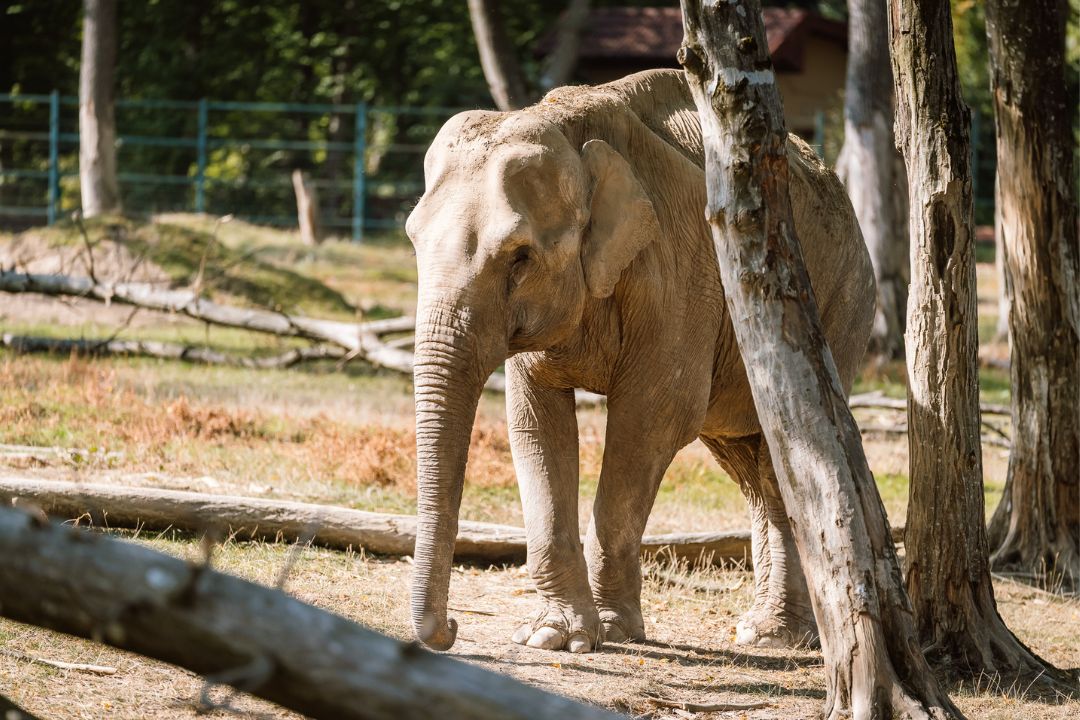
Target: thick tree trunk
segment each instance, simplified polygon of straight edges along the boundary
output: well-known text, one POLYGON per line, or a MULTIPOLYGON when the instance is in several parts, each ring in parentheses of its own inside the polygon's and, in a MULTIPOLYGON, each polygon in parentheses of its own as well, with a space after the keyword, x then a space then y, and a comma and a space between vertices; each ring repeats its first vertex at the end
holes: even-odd
POLYGON ((84 0, 85 12, 79 90, 80 148, 80 184, 83 216, 89 217, 121 210, 117 176, 115 142, 116 136, 114 109, 114 81, 117 39, 116 24, 116 0, 84 0))
POLYGON ((906 213, 906 179, 901 162, 897 162, 893 130, 893 93, 890 70, 885 0, 849 0, 848 58, 844 108, 845 126, 844 143, 837 161, 837 172, 847 188, 873 264, 878 294, 877 309, 868 352, 885 359, 902 358, 908 281, 908 247, 906 213))
POLYGON ((282 591, 252 583, 130 543, 44 522, 32 515, 0 508, 0 614, 14 620, 96 640, 183 667, 314 718, 372 720, 407 718, 581 718, 614 720, 614 714, 536 689, 504 676, 392 639, 285 595, 282 591))
POLYGON ((546 59, 540 80, 541 88, 544 92, 568 83, 577 64, 580 36, 588 18, 591 0, 570 0, 567 10, 563 13, 558 26, 555 45, 546 59))
POLYGON ((483 71, 493 99, 500 110, 511 110, 524 107, 528 101, 524 78, 519 62, 505 30, 499 0, 468 0, 469 11, 483 71))
POLYGON ((782 107, 771 66, 759 2, 752 0, 717 3, 682 0, 685 40, 678 56, 687 73, 701 119, 705 145, 708 204, 706 215, 712 227, 729 314, 733 317, 737 341, 808 580, 826 662, 827 696, 824 715, 829 718, 960 717, 960 712, 939 687, 916 643, 910 611, 884 511, 824 336, 793 224, 788 194, 788 164, 782 107))
POLYGON ((991 522, 992 566, 1037 575, 1062 575, 1068 583, 1080 583, 1080 334, 1080 241, 1078 237, 1073 134, 1069 123, 1076 109, 1068 103, 1064 73, 1067 8, 1064 0, 988 0, 987 27, 993 72, 992 83, 996 115, 1001 243, 1008 280, 1011 390, 1013 437, 1006 490, 991 522))
POLYGON ((1049 669, 1011 634, 997 612, 989 570, 984 513, 980 426, 973 206, 971 190, 968 107, 963 103, 956 68, 948 0, 892 0, 889 24, 897 98, 896 128, 909 175, 912 278, 906 339, 907 344, 910 493, 905 540, 907 555, 907 588, 915 614, 917 631, 929 660, 953 674, 1040 673, 1049 669))

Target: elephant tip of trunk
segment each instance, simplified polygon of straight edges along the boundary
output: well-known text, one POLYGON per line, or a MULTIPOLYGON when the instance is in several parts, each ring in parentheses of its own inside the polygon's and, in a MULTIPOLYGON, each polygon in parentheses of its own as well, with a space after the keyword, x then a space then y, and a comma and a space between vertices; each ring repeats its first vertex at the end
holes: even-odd
POLYGON ((441 623, 431 616, 426 616, 420 624, 414 627, 417 637, 424 645, 433 650, 444 651, 452 647, 456 639, 458 625, 455 619, 451 618, 441 623))

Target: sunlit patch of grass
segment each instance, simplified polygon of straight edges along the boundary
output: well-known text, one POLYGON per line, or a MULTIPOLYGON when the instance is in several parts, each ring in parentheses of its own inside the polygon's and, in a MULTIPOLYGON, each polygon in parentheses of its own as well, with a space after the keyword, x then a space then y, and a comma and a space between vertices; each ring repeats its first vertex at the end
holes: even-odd
MULTIPOLYGON (((243 304, 332 318, 352 318, 357 312, 341 293, 317 279, 298 272, 287 263, 272 263, 261 258, 263 243, 285 242, 283 233, 252 226, 237 221, 221 224, 212 219, 195 216, 174 215, 160 217, 148 222, 112 217, 84 221, 90 243, 114 242, 125 246, 134 257, 142 257, 162 270, 177 284, 190 285, 203 267, 202 287, 213 299, 234 304, 243 304)), ((52 247, 82 248, 86 242, 77 226, 71 222, 27 231, 38 236, 52 247)), ((123 277, 126 268, 112 268, 115 274, 123 277)))
POLYGON ((990 367, 984 367, 979 370, 980 384, 980 393, 982 401, 1003 404, 1008 404, 1010 400, 1010 381, 1008 371, 990 367))

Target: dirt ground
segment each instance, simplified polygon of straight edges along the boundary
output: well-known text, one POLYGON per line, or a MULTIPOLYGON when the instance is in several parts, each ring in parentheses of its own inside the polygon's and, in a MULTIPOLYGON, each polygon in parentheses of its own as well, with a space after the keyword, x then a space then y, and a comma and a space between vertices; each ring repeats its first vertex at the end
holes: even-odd
MULTIPOLYGON (((607 644, 601 653, 577 655, 529 649, 508 641, 518 623, 535 612, 536 595, 523 568, 458 567, 452 578, 450 606, 460 625, 458 642, 449 654, 552 691, 632 714, 661 718, 686 717, 651 704, 650 696, 700 703, 768 703, 767 707, 712 716, 765 719, 814 718, 824 698, 823 668, 820 652, 743 649, 733 644, 735 620, 751 600, 751 575, 738 569, 689 570, 649 564, 642 597, 650 638, 646 643, 607 644)), ((0 689, 41 718, 195 718, 204 682, 188 672, 86 641, 3 621, 0 625, 0 689), (10 654, 115 667, 116 674, 103 676, 48 668, 10 654)), ((411 565, 405 560, 375 558, 308 548, 294 567, 286 589, 299 598, 403 639, 408 637, 408 587, 411 565)), ((1008 625, 1037 652, 1060 667, 1080 667, 1076 630, 1080 627, 1080 601, 1055 596, 1010 582, 997 583, 998 605, 1008 625)), ((1007 720, 1018 718, 1074 719, 1080 711, 1080 701, 1063 702, 985 680, 981 687, 956 687, 952 694, 968 717, 1007 720)), ((222 547, 212 559, 217 568, 263 583, 272 583, 285 562, 286 546, 235 542, 222 547)), ((245 717, 292 718, 297 716, 246 696, 227 699, 245 717)), ((144 541, 153 547, 185 558, 195 555, 193 544, 163 538, 144 541)), ((227 693, 219 689, 210 694, 218 702, 226 701, 227 693)), ((207 717, 226 717, 231 714, 220 709, 207 717)))
MULTIPOLYGON (((407 379, 355 363, 339 370, 331 362, 286 371, 253 371, 144 360, 16 356, 0 349, 0 472, 319 502, 384 512, 415 511, 411 388, 407 379)), ((605 646, 602 652, 581 656, 522 648, 508 641, 517 624, 535 614, 537 598, 527 574, 519 567, 458 567, 452 579, 450 606, 461 628, 450 654, 548 689, 638 716, 686 717, 650 703, 651 696, 691 702, 769 703, 766 707, 717 715, 751 718, 814 718, 825 695, 820 653, 740 649, 733 644, 736 619, 750 605, 752 574, 740 568, 665 567, 646 565, 643 598, 649 642, 605 646)), ((205 683, 186 671, 93 643, 0 620, 0 692, 42 718, 194 718, 205 683), (115 667, 109 676, 59 669, 33 662, 37 658, 115 667)), ((301 249, 285 234, 268 234, 239 223, 226 226, 214 241, 235 258, 259 257, 262 265, 229 285, 230 298, 273 292, 284 298, 314 282, 326 284, 322 308, 344 316, 349 308, 375 308, 388 315, 409 311, 416 291, 408 248, 331 243, 317 250, 301 249)), ((286 590, 307 601, 402 639, 410 637, 407 602, 411 565, 405 560, 307 548, 293 567, 286 590)), ((183 319, 87 303, 0 296, 0 330, 53 336, 109 337, 122 325, 120 337, 197 342, 233 352, 274 352, 280 340, 205 326, 183 319)), ((737 529, 748 525, 742 496, 697 442, 679 453, 664 479, 648 532, 737 529)), ((480 404, 463 503, 463 518, 521 525, 521 515, 506 436, 502 397, 487 394, 480 404)), ((999 579, 995 587, 1002 616, 1022 641, 1059 667, 1080 668, 1080 599, 999 579)), ((968 718, 1080 718, 1080 705, 987 678, 952 689, 968 718)), ((902 524, 907 504, 907 441, 903 433, 865 433, 866 453, 892 524, 902 524)), ((213 567, 269 585, 278 577, 290 547, 279 544, 229 542, 214 552, 213 567)), ((581 410, 581 527, 588 521, 603 445, 603 408, 581 410)), ((207 717, 297 717, 264 702, 211 689, 211 700, 235 708, 211 710, 207 717)), ((182 277, 206 255, 212 221, 170 216, 167 227, 176 235, 204 233, 196 250, 168 267, 182 277)), ((867 369, 855 390, 903 397, 903 366, 867 369)), ((997 505, 1006 471, 1007 451, 986 445, 984 463, 987 513, 997 505)), ((198 545, 190 538, 142 534, 136 541, 181 557, 195 558, 198 545)), ((979 267, 981 328, 984 336, 993 328, 993 273, 985 263, 979 267)), ((983 372, 983 401, 1007 402, 1007 376, 998 370, 983 372)), ((858 411, 862 427, 895 427, 903 418, 886 411, 858 411)), ((82 240, 53 236, 29 245, 36 252, 82 240)), ((149 227, 131 228, 149 246, 168 250, 149 227)), ((1002 358, 1001 345, 987 344, 983 353, 1002 358)))

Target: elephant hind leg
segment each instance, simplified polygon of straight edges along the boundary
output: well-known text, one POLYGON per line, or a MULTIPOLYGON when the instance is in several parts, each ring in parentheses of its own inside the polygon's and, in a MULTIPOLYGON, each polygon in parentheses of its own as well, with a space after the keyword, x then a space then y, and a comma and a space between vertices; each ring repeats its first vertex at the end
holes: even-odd
POLYGON ((760 435, 732 440, 702 439, 719 463, 740 487, 749 506, 755 586, 754 603, 750 610, 741 617, 736 629, 736 644, 763 647, 798 647, 815 644, 818 636, 805 580, 767 447, 760 435))

